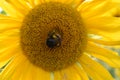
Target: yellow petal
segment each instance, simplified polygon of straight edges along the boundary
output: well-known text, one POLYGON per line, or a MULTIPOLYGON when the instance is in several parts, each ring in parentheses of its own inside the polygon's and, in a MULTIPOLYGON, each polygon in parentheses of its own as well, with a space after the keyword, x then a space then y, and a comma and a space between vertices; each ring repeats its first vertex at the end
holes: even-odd
MULTIPOLYGON (((67 1, 67 0, 43 0, 46 2, 57 2, 66 3, 67 1)), ((69 0, 68 2, 71 2, 73 0, 69 0)))
POLYGON ((7 30, 16 29, 20 29, 21 24, 21 20, 20 22, 21 18, 18 22, 18 19, 11 18, 6 16, 0 16, 0 33, 6 31, 7 30), (6 25, 6 23, 7 23, 7 24, 6 25))
POLYGON ((101 30, 97 30, 93 29, 95 30, 90 31, 90 33, 98 35, 102 37, 102 40, 111 41, 109 40, 114 41, 119 41, 120 39, 119 34, 120 36, 120 30, 119 30, 115 32, 106 32, 101 30))
POLYGON ((79 74, 81 78, 81 80, 89 80, 88 77, 87 73, 86 73, 82 67, 82 66, 79 65, 79 63, 75 63, 77 64, 75 65, 74 66, 76 70, 79 74))
POLYGON ((32 6, 30 7, 35 7, 34 0, 25 0, 32 6))
MULTIPOLYGON (((23 66, 24 71, 23 69, 21 73, 22 73, 22 74, 20 78, 22 80, 34 80, 33 76, 35 75, 33 74, 37 74, 32 72, 33 70, 33 66, 32 68, 33 65, 32 64, 28 62, 29 63, 25 63, 28 64, 26 68, 25 66, 25 70, 23 66)), ((16 74, 17 74, 17 73, 16 72, 16 74)))
MULTIPOLYGON (((0 34, 0 41, 4 41, 5 42, 6 40, 14 40, 15 41, 15 40, 18 40, 20 36, 20 32, 19 32, 19 29, 11 29, 11 30, 8 30, 3 32, 2 30, 0 34), (16 39, 14 40, 14 39, 16 39)), ((7 42, 8 42, 8 41, 7 42)))
POLYGON ((104 17, 104 16, 103 17, 101 16, 101 17, 93 17, 93 18, 89 18, 89 19, 85 20, 85 24, 88 30, 90 31, 90 30, 93 30, 96 29, 100 31, 104 31, 104 32, 115 32, 120 30, 120 18, 117 17, 109 17, 107 16, 107 17, 104 17), (89 30, 89 29, 91 29, 89 30))
MULTIPOLYGON (((11 80, 21 79, 22 80, 22 79, 26 72, 28 72, 28 67, 29 69, 30 65, 29 61, 25 58, 26 59, 22 59, 20 63, 15 67, 15 70, 13 74, 11 75, 12 79, 11 80)), ((31 72, 30 74, 32 74, 31 72)), ((25 80, 24 78, 23 80, 25 80)), ((29 77, 30 77, 30 76, 29 75, 29 77)), ((29 80, 30 80, 30 79, 29 78, 29 80)))
POLYGON ((33 74, 33 79, 36 80, 50 80, 50 75, 51 77, 50 72, 45 71, 42 69, 38 67, 34 66, 33 65, 33 69, 32 67, 34 73, 36 74, 33 74))
POLYGON ((111 3, 111 2, 107 0, 101 1, 101 0, 99 1, 94 1, 90 3, 91 2, 88 2, 91 6, 87 6, 83 7, 80 8, 84 10, 82 11, 86 10, 87 13, 83 12, 80 13, 83 13, 83 18, 85 25, 87 28, 89 32, 89 33, 96 34, 101 36, 106 40, 110 40, 119 41, 120 39, 120 37, 117 36, 120 35, 120 26, 119 28, 120 24, 120 17, 116 17, 115 15, 120 15, 119 12, 120 14, 120 7, 115 3, 111 3), (92 6, 92 4, 96 6, 97 7, 92 7, 92 6), (91 14, 88 12, 92 12, 91 14), (95 12, 96 10, 97 12, 95 12), (98 14, 96 13, 98 12, 98 14), (106 6, 108 7, 105 7, 106 6), (106 11, 103 11, 104 10, 106 11), (102 14, 99 14, 100 13, 102 14), (90 15, 92 16, 89 16, 90 15))
MULTIPOLYGON (((18 11, 24 15, 26 15, 30 9, 30 7, 26 5, 25 7, 21 2, 22 1, 16 0, 15 2, 14 0, 8 0, 6 2, 10 4, 18 11)), ((23 1, 23 0, 22 0, 23 1)), ((27 3, 27 2, 26 2, 27 3)))
POLYGON ((89 38, 89 41, 94 42, 100 44, 109 46, 113 46, 120 45, 120 41, 107 41, 96 39, 89 38))
POLYGON ((120 36, 119 38, 120 32, 120 31, 114 32, 106 32, 99 30, 94 29, 87 32, 90 32, 88 33, 99 36, 101 40, 106 41, 120 41, 120 36))
POLYGON ((0 50, 0 61, 3 61, 10 58, 12 55, 13 57, 15 53, 16 54, 18 50, 18 44, 16 44, 12 43, 14 44, 12 45, 7 44, 10 45, 8 47, 4 47, 4 48, 0 50))
POLYGON ((13 17, 22 18, 24 17, 23 14, 18 11, 10 4, 4 0, 0 0, 0 8, 1 6, 3 10, 9 15, 13 17))
MULTIPOLYGON (((86 1, 81 4, 78 9, 80 12, 80 13, 84 20, 94 17, 99 16, 103 16, 105 13, 110 13, 112 9, 114 9, 116 7, 116 3, 112 3, 111 0, 96 0, 98 1, 94 0, 88 0, 90 1, 86 1)), ((105 14, 107 15, 109 14, 105 14)))
MULTIPOLYGON (((28 3, 28 2, 25 1, 27 0, 17 0, 20 5, 21 3, 21 6, 24 6, 27 10, 31 9, 31 7, 28 3)), ((40 1, 41 0, 39 0, 39 1, 40 1)))
POLYGON ((91 42, 89 42, 87 46, 87 47, 86 51, 93 56, 94 56, 104 61, 110 65, 110 66, 120 68, 120 56, 117 55, 117 53, 110 50, 108 50, 99 46, 98 46, 95 44, 91 42))
POLYGON ((10 59, 4 61, 0 61, 0 72, 4 69, 7 64, 9 63, 10 59))
POLYGON ((83 19, 84 21, 85 19, 85 23, 87 19, 88 20, 91 22, 93 21, 90 21, 91 18, 97 17, 102 16, 100 17, 114 16, 117 14, 119 14, 120 10, 120 6, 119 8, 120 3, 115 3, 110 0, 98 0, 100 1, 96 0, 90 0, 92 1, 88 1, 82 2, 84 3, 80 5, 78 9, 79 10, 81 15, 83 19))
POLYGON ((112 0, 112 2, 120 4, 120 0, 112 0))
MULTIPOLYGON (((89 17, 91 17, 91 18, 95 16, 112 16, 118 7, 119 8, 119 4, 118 3, 113 3, 111 0, 99 0, 99 1, 98 0, 93 0, 93 2, 91 3, 86 4, 88 6, 82 9, 84 11, 88 10, 88 14, 91 15, 89 17), (107 7, 106 6, 107 6, 107 7)), ((87 14, 87 13, 86 14, 87 14)), ((87 16, 87 15, 86 16, 87 16)))
POLYGON ((45 2, 43 1, 45 0, 34 0, 35 5, 37 5, 45 2))
MULTIPOLYGON (((8 37, 7 38, 0 40, 0 50, 7 48, 11 46, 18 45, 19 47, 19 41, 21 40, 17 37, 11 37, 13 38, 8 37)), ((1 38, 0 37, 0 39, 1 39, 1 38)))
POLYGON ((81 56, 79 60, 80 63, 83 68, 86 72, 86 74, 87 72, 89 76, 94 80, 114 80, 108 71, 102 66, 97 62, 95 61, 87 55, 85 54, 81 55, 81 56))
POLYGON ((83 2, 85 1, 83 0, 74 0, 69 3, 72 7, 77 9, 82 3, 83 2))
POLYGON ((103 39, 107 40, 111 40, 118 41, 120 40, 119 34, 120 36, 120 17, 116 17, 120 15, 120 7, 115 3, 113 3, 109 0, 101 0, 99 1, 87 2, 91 5, 88 5, 86 2, 86 7, 83 3, 83 7, 81 4, 80 10, 81 8, 80 12, 83 13, 82 16, 85 24, 89 32, 89 33, 96 34, 103 37, 103 39), (92 7, 95 6, 97 7, 92 7))
POLYGON ((0 20, 13 20, 22 22, 22 18, 13 18, 13 17, 1 14, 0 15, 0 20))
POLYGON ((69 68, 65 70, 63 70, 61 71, 61 75, 63 80, 82 80, 80 76, 76 71, 74 68, 69 68))
MULTIPOLYGON (((10 29, 2 28, 0 35, 0 41, 5 40, 3 39, 8 39, 12 37, 16 37, 20 37, 20 29, 18 28, 19 29, 12 28, 14 29, 10 29)), ((14 39, 15 38, 13 38, 13 39, 14 39)))
POLYGON ((0 50, 5 49, 12 46, 17 45, 19 46, 20 36, 18 29, 17 30, 15 29, 11 30, 8 30, 1 33, 0 34, 0 50))
POLYGON ((6 80, 11 79, 13 72, 14 74, 15 68, 23 59, 24 59, 22 54, 20 54, 19 52, 15 55, 14 56, 9 63, 3 70, 0 74, 1 74, 0 77, 1 80, 6 80))
POLYGON ((89 80, 88 77, 83 69, 76 63, 76 64, 64 70, 56 71, 54 73, 54 80, 89 80))

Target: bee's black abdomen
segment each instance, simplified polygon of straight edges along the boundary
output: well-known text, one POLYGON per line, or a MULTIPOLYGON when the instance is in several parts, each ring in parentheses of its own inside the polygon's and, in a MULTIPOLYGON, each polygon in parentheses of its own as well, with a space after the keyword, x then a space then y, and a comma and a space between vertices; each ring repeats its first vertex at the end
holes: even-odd
POLYGON ((46 41, 46 45, 50 48, 52 48, 56 46, 60 46, 61 44, 61 37, 60 36, 56 34, 53 34, 49 36, 48 37, 46 41))
POLYGON ((53 48, 53 47, 57 46, 57 42, 56 39, 50 38, 48 38, 46 42, 46 43, 49 48, 53 48))

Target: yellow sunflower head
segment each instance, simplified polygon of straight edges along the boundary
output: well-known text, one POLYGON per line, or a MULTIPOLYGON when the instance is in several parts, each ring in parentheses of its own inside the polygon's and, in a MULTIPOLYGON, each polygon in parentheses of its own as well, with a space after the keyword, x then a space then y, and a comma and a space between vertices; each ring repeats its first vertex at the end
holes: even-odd
POLYGON ((78 12, 77 10, 66 4, 55 2, 47 2, 37 6, 33 9, 26 15, 20 30, 21 38, 21 45, 23 52, 28 58, 32 63, 44 69, 49 71, 53 71, 61 69, 70 65, 76 62, 77 59, 79 58, 83 51, 85 47, 86 43, 86 32, 85 27, 83 24, 81 17, 78 12))
POLYGON ((115 1, 111 0, 15 0, 17 1, 11 0, 0 0, 0 6, 6 13, 0 15, 0 71, 1 69, 0 76, 0 80, 14 80, 18 79, 23 80, 89 80, 89 77, 95 80, 113 80, 113 78, 109 72, 99 63, 95 60, 98 58, 113 67, 120 68, 120 57, 117 52, 111 51, 109 48, 113 47, 114 48, 119 48, 120 42, 120 38, 118 37, 120 33, 120 1, 116 0, 115 1), (106 46, 110 46, 108 47, 106 49, 106 46))

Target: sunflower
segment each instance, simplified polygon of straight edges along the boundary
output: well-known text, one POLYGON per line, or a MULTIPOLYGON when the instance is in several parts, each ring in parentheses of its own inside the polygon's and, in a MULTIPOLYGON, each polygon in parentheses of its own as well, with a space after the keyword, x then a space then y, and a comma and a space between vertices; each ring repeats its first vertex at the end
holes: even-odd
POLYGON ((100 63, 98 63, 96 59, 101 60, 105 62, 110 66, 114 68, 120 68, 120 57, 117 52, 110 50, 111 47, 115 48, 119 48, 120 42, 120 36, 119 38, 120 32, 120 1, 116 0, 59 0, 0 0, 0 7, 5 11, 5 15, 1 14, 0 17, 0 69, 1 71, 0 76, 0 80, 89 80, 90 78, 94 80, 114 80, 109 71, 104 68, 100 63))

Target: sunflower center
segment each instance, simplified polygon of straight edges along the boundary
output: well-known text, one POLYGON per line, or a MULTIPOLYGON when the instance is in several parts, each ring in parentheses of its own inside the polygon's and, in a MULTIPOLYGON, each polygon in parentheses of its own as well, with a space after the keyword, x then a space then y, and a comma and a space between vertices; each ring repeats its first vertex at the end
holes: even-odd
POLYGON ((85 48, 87 40, 86 33, 87 35, 86 30, 83 24, 80 14, 77 10, 73 8, 69 5, 55 2, 51 2, 47 3, 44 3, 37 6, 33 9, 26 15, 22 25, 21 28, 21 47, 23 51, 23 53, 28 59, 31 63, 47 71, 54 71, 63 69, 72 65, 79 59, 85 48))

